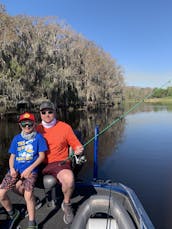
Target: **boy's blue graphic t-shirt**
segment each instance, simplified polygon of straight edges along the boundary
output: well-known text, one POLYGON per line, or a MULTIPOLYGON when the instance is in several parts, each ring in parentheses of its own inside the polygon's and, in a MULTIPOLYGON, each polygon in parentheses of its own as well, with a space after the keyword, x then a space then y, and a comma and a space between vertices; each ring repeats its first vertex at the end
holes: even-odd
MULTIPOLYGON (((39 152, 44 152, 48 150, 48 148, 45 140, 41 134, 39 133, 37 133, 35 137, 33 139, 29 140, 24 139, 21 135, 21 134, 16 135, 13 139, 10 146, 9 151, 10 154, 15 154, 14 166, 15 170, 21 173, 32 164, 34 163, 39 156, 39 152)), ((38 172, 38 168, 36 168, 31 172, 38 172)))

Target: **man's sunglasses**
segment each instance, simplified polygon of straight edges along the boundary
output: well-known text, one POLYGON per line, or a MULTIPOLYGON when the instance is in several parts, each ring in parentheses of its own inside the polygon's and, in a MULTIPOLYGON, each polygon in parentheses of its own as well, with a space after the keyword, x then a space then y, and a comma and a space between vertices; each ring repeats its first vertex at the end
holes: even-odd
POLYGON ((32 122, 27 122, 29 121, 25 122, 20 122, 21 126, 24 127, 28 126, 29 127, 33 127, 34 123, 32 122))
POLYGON ((49 114, 53 114, 53 111, 49 110, 51 111, 41 111, 41 114, 44 115, 48 113, 49 114))

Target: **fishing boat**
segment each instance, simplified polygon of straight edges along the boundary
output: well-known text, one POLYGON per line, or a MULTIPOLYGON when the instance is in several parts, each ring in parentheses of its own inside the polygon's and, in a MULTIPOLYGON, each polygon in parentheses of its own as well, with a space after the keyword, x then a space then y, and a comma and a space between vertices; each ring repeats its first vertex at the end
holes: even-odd
MULTIPOLYGON (((98 179, 98 162, 97 158, 98 142, 98 129, 96 128, 94 140, 94 159, 93 180, 89 182, 85 182, 81 180, 76 180, 75 189, 71 201, 75 216, 72 224, 66 225, 63 221, 63 212, 61 209, 61 204, 63 199, 63 195, 61 190, 61 186, 53 176, 49 175, 44 175, 41 185, 35 188, 35 194, 39 199, 39 203, 37 204, 36 219, 40 229, 48 229, 52 228, 65 229, 138 229, 154 229, 154 227, 142 204, 133 190, 122 183, 118 183, 108 180, 98 179)), ((14 228, 19 229, 26 228, 28 220, 25 207, 24 198, 12 192, 9 195, 16 208, 20 210, 21 216, 14 228)), ((0 207, 0 229, 7 229, 7 214, 0 207)), ((81 166, 85 159, 83 156, 73 156, 77 165, 81 166)))
MULTIPOLYGON (((65 225, 63 221, 63 213, 61 210, 62 195, 59 188, 60 188, 58 184, 50 188, 52 190, 45 189, 35 188, 35 194, 40 198, 42 205, 36 212, 36 217, 39 228, 50 229, 50 228, 67 229, 67 228, 74 229, 96 229, 94 228, 103 229, 153 229, 154 227, 138 198, 133 190, 120 183, 114 183, 108 180, 105 181, 101 180, 96 180, 89 183, 81 182, 83 181, 76 182, 76 187, 72 199, 72 204, 75 214, 74 220, 71 225, 65 225)), ((13 193, 10 196, 16 208, 18 208, 21 212, 21 218, 15 228, 17 229, 26 228, 28 219, 27 217, 22 217, 22 212, 25 208, 25 204, 23 198, 13 193)), ((6 225, 6 214, 1 212, 0 217, 0 229, 7 229, 6 225)), ((54 178, 48 175, 44 178, 49 184, 54 182, 54 178)))

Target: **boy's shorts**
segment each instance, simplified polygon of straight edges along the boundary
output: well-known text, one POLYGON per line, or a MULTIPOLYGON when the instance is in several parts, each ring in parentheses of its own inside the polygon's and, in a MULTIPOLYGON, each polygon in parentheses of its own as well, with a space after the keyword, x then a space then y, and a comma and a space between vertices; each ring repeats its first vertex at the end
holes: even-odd
POLYGON ((70 161, 66 161, 63 165, 62 163, 61 165, 62 161, 57 161, 59 162, 53 162, 46 165, 42 171, 43 176, 44 175, 49 174, 47 175, 52 175, 56 178, 57 178, 57 174, 62 170, 64 169, 68 169, 71 170, 71 165, 70 161))
POLYGON ((20 176, 15 177, 15 178, 10 175, 12 174, 8 173, 7 173, 2 181, 2 183, 0 185, 0 189, 12 190, 15 186, 18 181, 20 180, 22 181, 22 185, 26 191, 33 191, 33 189, 35 185, 35 183, 37 179, 37 175, 36 173, 32 173, 29 178, 26 178, 20 179, 20 176))

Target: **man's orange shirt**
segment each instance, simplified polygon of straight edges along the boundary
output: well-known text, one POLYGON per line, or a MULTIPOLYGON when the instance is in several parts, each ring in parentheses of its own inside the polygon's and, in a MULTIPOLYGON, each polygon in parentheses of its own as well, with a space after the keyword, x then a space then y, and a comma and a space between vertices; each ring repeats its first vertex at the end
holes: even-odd
POLYGON ((37 127, 37 131, 41 133, 47 141, 48 147, 49 148, 47 154, 46 152, 47 157, 46 159, 46 163, 49 163, 58 161, 62 161, 66 159, 67 159, 69 146, 71 146, 73 150, 75 150, 77 146, 83 146, 75 135, 71 127, 66 123, 61 121, 57 121, 56 125, 50 128, 46 128, 41 124, 40 123, 37 127))

